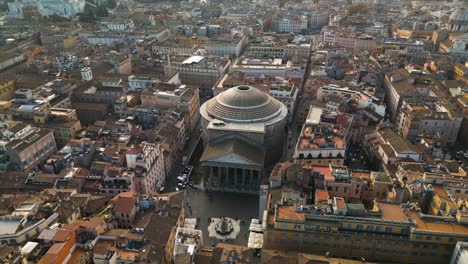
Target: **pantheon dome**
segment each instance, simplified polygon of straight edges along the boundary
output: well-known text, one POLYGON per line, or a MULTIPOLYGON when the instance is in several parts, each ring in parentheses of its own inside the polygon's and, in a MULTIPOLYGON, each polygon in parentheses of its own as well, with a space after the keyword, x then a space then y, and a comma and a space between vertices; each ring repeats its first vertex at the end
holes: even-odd
POLYGON ((220 94, 206 103, 206 113, 209 117, 228 122, 239 123, 248 123, 267 122, 272 120, 281 115, 284 110, 284 105, 273 97, 255 88, 248 86, 237 86, 226 91, 220 94))

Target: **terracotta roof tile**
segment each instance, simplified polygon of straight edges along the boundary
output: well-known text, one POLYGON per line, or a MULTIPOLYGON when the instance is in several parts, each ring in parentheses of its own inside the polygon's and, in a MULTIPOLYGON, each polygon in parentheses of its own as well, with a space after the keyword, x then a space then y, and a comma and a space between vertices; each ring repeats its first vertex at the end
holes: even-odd
POLYGON ((62 229, 58 229, 54 236, 52 237, 52 241, 59 242, 63 242, 67 241, 71 233, 69 230, 62 229))
POLYGON ((130 214, 135 207, 136 207, 137 199, 138 198, 132 197, 118 197, 114 208, 114 212, 119 213, 125 213, 130 214))

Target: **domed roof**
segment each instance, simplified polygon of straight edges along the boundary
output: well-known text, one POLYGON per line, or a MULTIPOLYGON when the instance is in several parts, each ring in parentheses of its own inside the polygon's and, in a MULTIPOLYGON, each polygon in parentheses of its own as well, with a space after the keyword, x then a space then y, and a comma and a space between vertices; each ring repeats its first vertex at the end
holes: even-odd
POLYGON ((270 120, 280 114, 282 109, 282 103, 269 95, 251 86, 237 86, 221 93, 217 96, 206 103, 207 104, 206 109, 208 114, 214 118, 225 121, 242 123, 247 122, 262 122, 270 120))
POLYGON ((237 86, 230 89, 218 95, 217 100, 221 103, 233 107, 252 107, 260 105, 268 101, 269 99, 269 95, 257 89, 250 86, 237 86))
POLYGON ((374 5, 385 5, 385 0, 374 0, 374 5))
POLYGON ((468 20, 468 16, 467 12, 465 8, 458 8, 451 14, 450 18, 450 22, 451 21, 463 22, 468 20))

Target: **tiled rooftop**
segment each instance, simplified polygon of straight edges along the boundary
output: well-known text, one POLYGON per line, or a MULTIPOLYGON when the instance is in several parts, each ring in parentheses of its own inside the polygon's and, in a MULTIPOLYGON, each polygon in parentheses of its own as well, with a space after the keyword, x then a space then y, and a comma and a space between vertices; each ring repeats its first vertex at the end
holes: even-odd
POLYGON ((296 212, 296 210, 294 206, 278 206, 277 209, 277 219, 293 220, 300 221, 304 221, 305 217, 303 213, 300 213, 296 212))

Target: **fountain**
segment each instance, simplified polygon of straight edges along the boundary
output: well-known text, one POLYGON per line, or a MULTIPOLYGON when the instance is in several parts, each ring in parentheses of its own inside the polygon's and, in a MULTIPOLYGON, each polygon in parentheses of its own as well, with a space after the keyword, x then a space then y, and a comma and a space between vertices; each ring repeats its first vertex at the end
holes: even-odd
POLYGON ((216 223, 215 228, 216 232, 219 234, 224 236, 230 234, 233 230, 234 228, 231 220, 225 217, 222 217, 220 222, 216 223))
POLYGON ((231 218, 226 217, 222 217, 220 218, 212 218, 211 221, 210 225, 208 227, 209 237, 216 238, 222 240, 232 239, 236 239, 240 231, 240 221, 237 221, 231 218))

